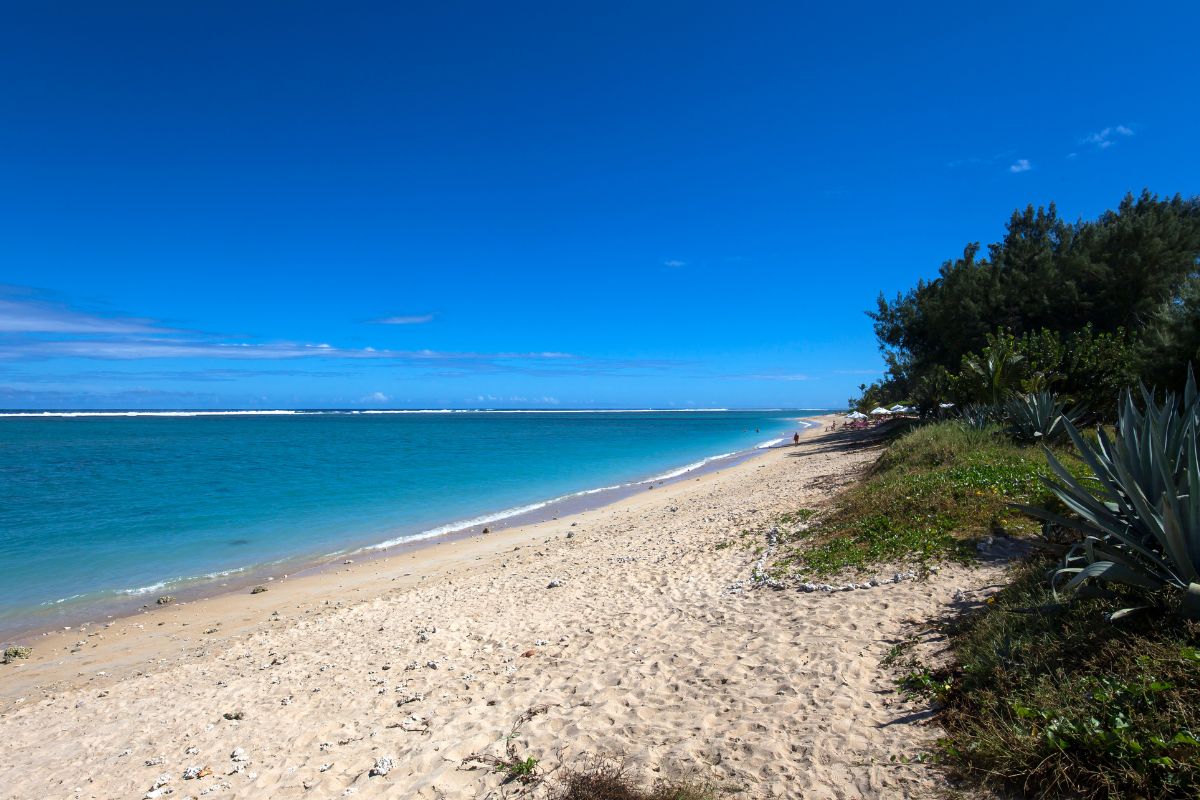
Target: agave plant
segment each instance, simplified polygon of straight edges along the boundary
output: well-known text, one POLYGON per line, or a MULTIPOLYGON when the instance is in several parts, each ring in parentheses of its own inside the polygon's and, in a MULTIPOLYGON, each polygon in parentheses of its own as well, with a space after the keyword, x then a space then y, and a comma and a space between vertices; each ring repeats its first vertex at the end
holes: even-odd
MULTIPOLYGON (((1148 590, 1170 590, 1182 592, 1182 610, 1187 616, 1200 617, 1200 454, 1197 449, 1200 411, 1194 380, 1190 377, 1181 408, 1174 395, 1168 395, 1160 406, 1143 386, 1144 412, 1138 410, 1129 391, 1120 400, 1118 433, 1113 440, 1099 429, 1096 444, 1086 441, 1069 420, 1062 424, 1092 474, 1087 483, 1076 478, 1047 450, 1047 459, 1054 476, 1046 484, 1077 517, 1065 517, 1045 509, 1022 506, 1030 514, 1083 533, 1083 540, 1070 549, 1051 580, 1056 594, 1065 578, 1064 592, 1074 590, 1090 580, 1128 585, 1148 590)), ((1125 608, 1113 617, 1133 611, 1125 608)))
POLYGON ((984 430, 996 422, 997 415, 995 408, 982 404, 973 404, 962 408, 959 415, 959 420, 961 424, 968 428, 976 430, 984 430))
POLYGON ((1067 435, 1066 423, 1074 424, 1083 413, 1083 409, 1066 410, 1065 403, 1048 390, 1013 397, 1005 406, 1010 423, 1009 431, 1018 441, 1037 442, 1048 442, 1064 439, 1067 435))

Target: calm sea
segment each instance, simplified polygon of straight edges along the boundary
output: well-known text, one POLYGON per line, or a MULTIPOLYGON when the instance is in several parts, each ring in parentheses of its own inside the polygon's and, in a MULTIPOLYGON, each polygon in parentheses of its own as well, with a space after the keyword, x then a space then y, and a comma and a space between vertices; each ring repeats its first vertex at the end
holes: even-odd
POLYGON ((150 603, 159 595, 252 573, 269 573, 328 557, 496 520, 554 498, 667 475, 711 457, 764 446, 802 427, 795 419, 819 411, 568 412, 281 413, 107 416, 0 416, 0 633, 53 624, 137 598, 150 603))

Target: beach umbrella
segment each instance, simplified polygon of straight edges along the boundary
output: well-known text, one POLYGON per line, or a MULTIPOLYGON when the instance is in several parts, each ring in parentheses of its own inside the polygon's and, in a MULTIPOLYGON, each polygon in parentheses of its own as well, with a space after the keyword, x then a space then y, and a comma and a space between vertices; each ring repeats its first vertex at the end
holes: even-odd
POLYGON ((889 410, 893 413, 907 413, 911 411, 911 409, 901 404, 896 404, 889 410))
POLYGON ((881 407, 877 407, 870 412, 871 415, 889 415, 894 412, 886 408, 881 407))
POLYGON ((854 411, 846 415, 845 419, 852 420, 858 420, 865 419, 868 417, 866 415, 858 411, 854 411))

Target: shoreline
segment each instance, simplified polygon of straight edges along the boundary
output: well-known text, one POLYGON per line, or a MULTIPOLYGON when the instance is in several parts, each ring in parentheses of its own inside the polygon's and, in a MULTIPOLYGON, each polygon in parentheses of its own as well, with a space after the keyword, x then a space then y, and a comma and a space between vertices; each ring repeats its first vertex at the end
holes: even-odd
POLYGON ((750 580, 769 529, 802 508, 822 509, 874 462, 881 446, 869 437, 825 435, 821 426, 808 430, 798 446, 764 450, 755 458, 574 515, 342 565, 321 573, 275 581, 263 594, 235 593, 148 610, 103 624, 56 632, 33 641, 33 656, 0 667, 0 718, 9 734, 0 743, 0 800, 51 797, 91 800, 143 796, 164 787, 180 798, 343 797, 483 798, 504 796, 503 773, 472 761, 472 756, 533 758, 550 778, 597 755, 620 759, 641 784, 677 777, 740 790, 739 797, 929 797, 942 782, 927 766, 899 758, 933 743, 938 731, 924 725, 924 707, 899 695, 885 660, 892 648, 969 586, 995 581, 997 569, 947 566, 929 581, 890 583, 865 591, 830 593, 774 590, 750 580))
MULTIPOLYGON (((643 491, 668 486, 733 467, 773 449, 791 446, 784 437, 737 451, 710 456, 654 476, 576 492, 434 526, 428 530, 364 545, 351 545, 331 553, 293 555, 269 562, 233 568, 213 575, 167 578, 150 586, 97 598, 77 607, 55 614, 58 601, 37 615, 43 617, 33 624, 0 628, 0 647, 30 644, 54 633, 119 620, 162 608, 155 601, 165 594, 176 598, 172 606, 180 606, 240 592, 258 584, 267 584, 325 574, 356 559, 363 563, 407 555, 429 547, 555 520, 605 508, 640 495, 643 491)), ((285 412, 223 412, 53 412, 59 416, 258 414, 272 415, 285 412)), ((824 414, 788 420, 798 424, 802 440, 812 431, 825 427, 816 421, 837 415, 824 414)), ((499 410, 455 413, 577 413, 570 410, 542 412, 499 410)), ((364 411, 360 413, 443 413, 436 411, 364 411)), ((640 410, 615 410, 610 413, 635 413, 640 410)), ((286 412, 291 413, 345 413, 349 412, 319 412, 286 412)))
POLYGON ((42 419, 92 417, 140 417, 238 416, 319 415, 430 414, 536 414, 619 413, 700 413, 738 411, 814 411, 826 413, 829 409, 741 408, 623 408, 601 409, 501 409, 476 408, 456 409, 452 408, 432 409, 189 409, 155 409, 133 410, 108 409, 40 410, 0 409, 0 418, 42 419))

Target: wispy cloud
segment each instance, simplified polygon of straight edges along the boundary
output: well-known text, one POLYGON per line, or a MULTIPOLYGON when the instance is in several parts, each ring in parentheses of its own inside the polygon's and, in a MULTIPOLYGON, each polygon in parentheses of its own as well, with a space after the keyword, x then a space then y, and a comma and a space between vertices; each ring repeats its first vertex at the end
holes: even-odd
POLYGON ((137 387, 111 391, 102 391, 89 388, 71 388, 49 389, 0 384, 0 408, 109 408, 187 406, 211 405, 216 401, 215 397, 207 394, 185 391, 178 391, 149 387, 137 387))
POLYGON ((1135 132, 1127 125, 1117 125, 1104 128, 1098 131, 1089 134, 1082 139, 1081 143, 1090 145, 1100 150, 1107 149, 1115 144, 1119 139, 1134 136, 1135 132))
POLYGON ((434 314, 407 315, 391 316, 371 321, 376 324, 393 325, 413 325, 424 324, 430 322, 434 319, 434 314))
MULTIPOLYGON (((141 369, 126 371, 114 369, 96 369, 72 370, 69 374, 70 380, 110 383, 157 381, 164 382, 235 382, 252 378, 301 377, 307 379, 340 379, 364 374, 357 370, 319 370, 286 368, 268 369, 256 369, 216 368, 212 369, 145 370, 141 369)), ((62 373, 7 369, 0 361, 0 375, 4 375, 10 383, 41 384, 61 382, 64 377, 62 373)))
POLYGON ((647 359, 586 356, 553 350, 493 351, 348 347, 326 342, 266 341, 249 337, 176 330, 151 319, 112 316, 82 311, 66 304, 46 302, 44 294, 0 285, 0 372, 9 375, 55 374, 77 386, 84 380, 121 381, 237 381, 244 378, 290 374, 331 377, 384 368, 404 368, 390 377, 460 377, 498 373, 538 376, 634 376, 676 367, 682 362, 647 359), (27 366, 48 361, 67 361, 71 373, 47 372, 44 368, 27 366), (78 361, 130 363, 130 367, 79 368, 78 361), (305 366, 283 367, 288 362, 305 366))
POLYGON ((387 403, 390 398, 384 393, 380 391, 375 391, 359 399, 359 402, 365 404, 378 404, 387 403))
POLYGON ((671 268, 680 268, 686 266, 687 262, 683 260, 677 259, 668 259, 663 262, 664 266, 671 268))
POLYGON ((336 347, 329 344, 219 342, 176 339, 111 339, 27 340, 0 344, 0 359, 17 359, 79 358, 109 360, 172 359, 182 358, 232 360, 342 359, 347 360, 383 360, 417 362, 502 361, 509 360, 532 361, 577 358, 569 353, 550 352, 471 352, 424 350, 394 350, 369 347, 358 349, 336 347))
MULTIPOLYGON (((312 359, 331 360, 365 360, 430 364, 571 361, 575 355, 552 351, 530 352, 461 352, 424 349, 402 350, 340 347, 324 343, 235 341, 227 337, 174 329, 152 319, 97 314, 46 300, 41 293, 20 287, 0 286, 0 360, 88 359, 114 361, 166 359, 203 359, 231 361, 312 359)), ((420 317, 392 317, 388 324, 411 324, 424 320, 420 317)))
POLYGON ((63 305, 46 302, 31 298, 0 297, 0 332, 9 333, 109 334, 162 334, 179 332, 147 319, 119 317, 104 317, 76 310, 63 305))
POLYGON ((1027 159, 1022 158, 1017 160, 1009 166, 1009 173, 1023 173, 1033 169, 1031 162, 1027 159))
POLYGON ((814 380, 811 376, 799 373, 791 374, 752 374, 732 376, 736 378, 750 380, 796 381, 805 381, 814 380))
POLYGON ((505 403, 527 403, 545 406, 556 406, 560 404, 559 399, 552 396, 530 397, 517 395, 509 396, 508 397, 489 394, 480 394, 472 398, 467 398, 467 402, 484 403, 492 403, 496 402, 505 403))

